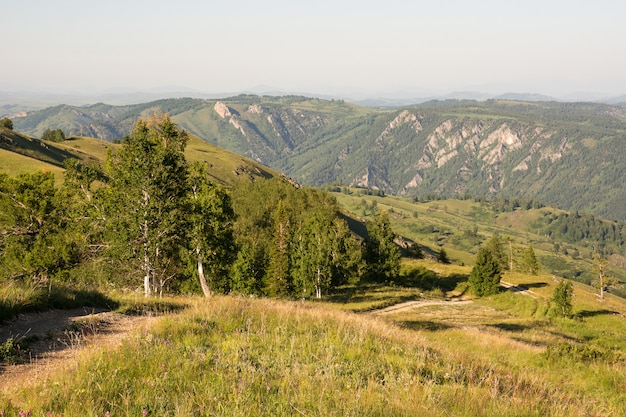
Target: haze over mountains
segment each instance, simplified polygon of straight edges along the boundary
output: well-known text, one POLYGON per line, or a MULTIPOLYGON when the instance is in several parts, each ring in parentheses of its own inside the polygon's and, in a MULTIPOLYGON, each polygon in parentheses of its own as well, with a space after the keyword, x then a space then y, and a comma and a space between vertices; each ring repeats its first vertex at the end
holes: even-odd
POLYGON ((206 92, 182 86, 166 86, 149 89, 140 89, 119 87, 104 90, 57 92, 0 89, 0 116, 12 115, 24 111, 40 109, 61 104, 75 105, 80 106, 101 103, 116 105, 138 104, 162 99, 188 97, 209 99, 235 96, 241 94, 268 95, 274 96, 295 95, 328 99, 340 99, 364 106, 379 107, 390 107, 424 103, 433 100, 460 99, 475 100, 502 99, 526 101, 593 102, 626 106, 626 94, 611 94, 599 92, 575 92, 552 95, 532 92, 516 92, 507 89, 483 90, 478 89, 451 91, 447 92, 420 88, 406 88, 374 92, 367 92, 363 90, 351 90, 338 93, 317 93, 309 91, 292 91, 266 85, 260 85, 238 91, 206 92))

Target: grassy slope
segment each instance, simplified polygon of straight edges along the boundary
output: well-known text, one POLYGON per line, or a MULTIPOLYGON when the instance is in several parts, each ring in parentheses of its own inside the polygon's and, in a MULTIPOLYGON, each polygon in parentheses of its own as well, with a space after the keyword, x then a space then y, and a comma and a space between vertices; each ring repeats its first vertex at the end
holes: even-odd
POLYGON ((0 173, 2 173, 14 176, 39 171, 50 171, 54 173, 55 177, 60 181, 63 172, 64 172, 63 168, 43 162, 37 159, 28 157, 14 152, 3 149, 0 149, 0 173))
MULTIPOLYGON (((309 415, 342 416, 350 415, 523 416, 617 415, 625 406, 626 370, 622 361, 581 360, 573 357, 549 358, 544 354, 548 345, 586 342, 598 345, 614 343, 622 350, 621 335, 626 328, 624 303, 611 300, 600 306, 577 285, 575 292, 579 320, 550 320, 520 308, 533 298, 509 292, 462 306, 451 304, 409 310, 395 315, 355 314, 322 304, 223 297, 206 300, 186 300, 190 307, 183 312, 161 318, 151 330, 133 334, 118 349, 111 351, 92 346, 72 368, 22 390, 17 387, 6 389, 0 399, 0 409, 17 412, 33 407, 36 412, 66 415, 140 415, 144 409, 151 415, 240 415, 253 416, 309 415)), ((382 286, 368 288, 363 295, 382 293, 402 290, 382 286)), ((456 266, 441 269, 439 277, 458 272, 456 266)), ((553 286, 550 282, 540 289, 545 293, 553 286)), ((422 260, 420 266, 439 268, 422 260)), ((355 296, 352 308, 360 308, 355 296)))
MULTIPOLYGON (((552 208, 545 208, 533 210, 521 210, 505 213, 497 213, 490 208, 489 203, 477 203, 472 200, 444 200, 421 203, 415 203, 410 200, 396 197, 382 197, 359 195, 356 189, 354 194, 334 193, 340 204, 353 213, 366 218, 372 214, 371 205, 375 204, 378 210, 388 211, 393 230, 403 236, 419 243, 427 253, 435 254, 442 246, 454 263, 472 265, 480 244, 495 234, 499 234, 503 239, 511 238, 515 259, 522 260, 521 251, 531 243, 537 258, 544 271, 560 277, 572 278, 576 274, 582 279, 590 279, 595 275, 594 266, 591 262, 593 246, 561 244, 562 249, 566 248, 577 256, 554 252, 554 241, 543 235, 537 233, 533 223, 547 212, 558 211, 552 208)), ((626 270, 619 265, 619 260, 610 265, 611 274, 626 283, 626 270)))
MULTIPOLYGON (((0 140, 0 144, 10 144, 11 146, 0 146, 0 172, 12 175, 36 172, 41 170, 54 172, 58 182, 62 182, 63 162, 66 158, 78 158, 85 161, 89 160, 105 162, 108 151, 118 149, 119 145, 87 137, 72 137, 61 143, 54 143, 39 141, 18 133, 4 130, 0 139, 7 138, 11 140, 0 140)), ((191 134, 186 150, 186 155, 189 162, 199 161, 208 163, 209 171, 218 183, 233 184, 239 180, 247 180, 258 177, 268 178, 279 175, 277 172, 248 159, 210 144, 191 134)))

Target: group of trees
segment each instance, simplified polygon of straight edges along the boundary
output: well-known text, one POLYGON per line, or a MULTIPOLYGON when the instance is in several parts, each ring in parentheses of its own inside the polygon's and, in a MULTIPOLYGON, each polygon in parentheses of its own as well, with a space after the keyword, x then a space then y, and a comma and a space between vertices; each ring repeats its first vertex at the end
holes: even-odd
MULTIPOLYGON (((481 296, 493 295, 498 293, 502 274, 505 270, 512 268, 513 262, 506 254, 504 249, 505 243, 498 235, 495 235, 479 249, 474 267, 472 268, 468 283, 475 294, 481 296)), ((551 310, 554 315, 568 317, 572 314, 573 283, 569 280, 561 279, 556 287, 550 300, 551 310)), ((607 289, 618 284, 618 280, 608 275, 607 268, 607 261, 598 254, 594 256, 597 277, 591 285, 599 290, 598 298, 604 301, 604 295, 607 289)), ((518 263, 518 267, 522 272, 537 275, 539 271, 539 266, 532 245, 528 245, 524 250, 522 260, 518 263)))
POLYGON ((365 241, 356 237, 349 227, 334 197, 321 190, 309 188, 298 189, 280 180, 273 180, 244 184, 233 190, 233 200, 237 218, 234 232, 239 250, 233 266, 230 284, 232 289, 240 293, 305 298, 313 296, 319 298, 333 288, 368 277, 380 280, 386 280, 398 274, 400 265, 400 250, 393 242, 394 238, 386 213, 380 214, 367 224, 368 237, 365 241))
POLYGON ((624 246, 626 242, 626 222, 620 221, 612 221, 603 219, 588 213, 577 212, 571 213, 562 212, 558 214, 554 213, 541 220, 546 224, 543 227, 542 234, 560 241, 570 243, 582 243, 589 246, 593 245, 594 252, 606 256, 616 253, 624 254, 624 246))
POLYGON ((42 136, 42 140, 50 141, 55 142, 61 142, 65 140, 66 138, 65 133, 60 129, 46 129, 43 134, 42 136))
POLYGON ((143 286, 144 295, 160 294, 166 289, 184 291, 201 289, 206 296, 216 291, 300 298, 319 297, 337 286, 369 276, 375 279, 388 279, 399 273, 400 255, 386 215, 382 214, 367 225, 368 238, 364 240, 352 233, 334 198, 320 190, 296 187, 279 179, 240 184, 229 190, 211 182, 204 166, 199 163, 189 164, 183 155, 188 136, 165 115, 138 121, 117 152, 110 153, 104 166, 83 164, 76 160, 67 160, 63 187, 56 187, 51 173, 40 173, 14 177, 0 176, 0 279, 18 279, 49 283, 51 279, 104 281, 129 287, 143 286))
MULTIPOLYGON (((501 275, 506 270, 512 270, 514 262, 510 239, 508 240, 509 250, 508 256, 505 249, 506 243, 499 235, 495 235, 482 245, 477 254, 476 261, 469 278, 469 283, 476 294, 482 296, 496 294, 498 291, 501 275)), ((539 271, 539 265, 534 252, 532 245, 528 245, 523 251, 522 258, 518 263, 518 268, 523 272, 537 275, 539 271)))

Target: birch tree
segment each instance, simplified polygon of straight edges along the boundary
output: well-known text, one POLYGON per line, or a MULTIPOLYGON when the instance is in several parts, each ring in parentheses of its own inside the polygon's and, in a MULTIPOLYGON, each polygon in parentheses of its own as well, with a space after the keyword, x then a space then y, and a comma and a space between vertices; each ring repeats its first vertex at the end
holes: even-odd
POLYGON ((196 271, 204 296, 209 298, 215 289, 227 290, 229 286, 226 274, 236 255, 236 250, 233 240, 233 223, 235 216, 231 203, 230 198, 223 188, 210 182, 203 164, 197 163, 192 166, 190 178, 191 195, 190 210, 189 247, 196 266, 196 271), (208 274, 212 285, 207 280, 208 274))
POLYGON ((176 276, 176 257, 180 247, 184 240, 187 219, 188 167, 183 153, 187 140, 186 132, 180 132, 168 116, 156 116, 138 121, 129 136, 124 138, 120 151, 109 154, 108 165, 112 197, 115 202, 111 207, 113 212, 109 215, 112 225, 119 234, 120 239, 116 243, 124 246, 127 250, 128 260, 137 264, 142 272, 143 278, 144 295, 149 296, 156 292, 161 293, 166 282, 176 276))

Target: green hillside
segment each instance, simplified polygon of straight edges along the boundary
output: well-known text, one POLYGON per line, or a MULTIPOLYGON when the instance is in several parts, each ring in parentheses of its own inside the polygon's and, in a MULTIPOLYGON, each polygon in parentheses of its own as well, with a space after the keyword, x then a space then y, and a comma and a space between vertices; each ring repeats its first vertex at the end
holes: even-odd
MULTIPOLYGON (((120 148, 118 144, 88 137, 70 137, 65 141, 58 143, 47 142, 32 138, 20 133, 0 128, 0 172, 12 175, 18 175, 22 173, 32 173, 43 170, 53 172, 58 181, 62 181, 63 165, 66 158, 75 158, 85 162, 92 161, 101 163, 105 161, 109 150, 114 150, 120 148)), ((209 172, 217 182, 231 185, 240 180, 253 180, 258 177, 267 178, 279 176, 277 172, 248 159, 210 144, 195 136, 191 135, 186 148, 186 155, 190 162, 198 161, 206 163, 209 172)))
MULTIPOLYGON (((361 189, 344 189, 333 194, 344 208, 360 219, 367 220, 380 211, 387 212, 394 230, 408 242, 416 242, 422 249, 426 257, 434 259, 441 247, 445 249, 453 264, 473 265, 478 248, 496 234, 505 242, 511 242, 507 255, 513 254, 514 270, 520 270, 524 249, 532 245, 543 273, 575 280, 589 285, 595 280, 597 273, 593 258, 594 253, 601 253, 609 259, 611 275, 626 283, 625 254, 622 245, 623 239, 621 235, 614 241, 609 239, 606 233, 601 233, 593 240, 589 231, 582 233, 590 237, 571 240, 569 234, 563 231, 558 219, 564 219, 567 213, 550 207, 536 208, 518 208, 504 211, 502 202, 476 201, 472 199, 460 200, 439 200, 416 202, 411 199, 388 196, 383 197, 368 195, 361 189)), ((608 222, 608 229, 624 227, 623 223, 608 222)), ((600 222, 600 219, 580 217, 583 223, 600 222)), ((625 289, 621 286, 613 290, 621 295, 626 295, 625 289)))
POLYGON ((171 99, 129 106, 112 106, 101 104, 81 107, 59 106, 35 112, 14 120, 15 128, 38 138, 46 128, 61 129, 68 135, 87 135, 110 141, 126 136, 137 117, 163 112, 168 113, 179 126, 207 141, 283 172, 304 184, 317 186, 334 182, 383 190, 386 194, 416 196, 435 194, 448 197, 472 196, 495 198, 534 198, 563 209, 587 211, 612 219, 625 220, 626 192, 620 184, 626 170, 626 155, 614 151, 623 147, 626 140, 626 108, 602 104, 580 103, 448 100, 389 110, 364 108, 344 102, 303 97, 276 97, 243 95, 219 100, 171 99))

